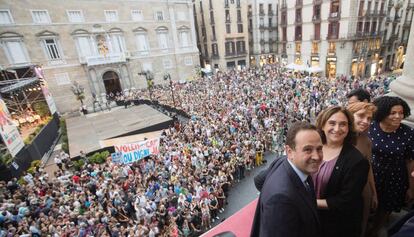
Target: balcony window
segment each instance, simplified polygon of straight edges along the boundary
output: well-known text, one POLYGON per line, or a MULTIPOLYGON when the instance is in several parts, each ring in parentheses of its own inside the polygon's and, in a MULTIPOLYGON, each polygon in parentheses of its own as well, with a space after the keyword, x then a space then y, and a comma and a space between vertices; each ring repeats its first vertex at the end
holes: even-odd
POLYGON ((106 22, 117 22, 118 20, 118 14, 116 10, 105 10, 104 12, 105 14, 106 22))
POLYGON ((230 24, 226 24, 226 33, 229 34, 231 33, 231 25, 230 24))
POLYGON ((164 20, 164 16, 163 11, 156 11, 155 14, 155 20, 159 21, 163 21, 164 20))
POLYGON ((226 55, 233 55, 235 52, 235 47, 234 42, 227 42, 226 41, 225 46, 226 55))
POLYGON ((238 54, 242 54, 246 52, 245 47, 245 42, 243 41, 238 41, 236 44, 237 48, 237 52, 238 54))
POLYGON ((238 33, 243 33, 243 24, 238 24, 238 33))
POLYGON ((168 34, 165 32, 160 32, 162 33, 157 33, 159 48, 162 49, 168 49, 168 34))
POLYGON ((76 37, 76 38, 78 53, 80 57, 88 57, 94 55, 94 51, 93 51, 91 39, 89 36, 78 36, 80 37, 76 37))
POLYGON ((84 22, 84 19, 83 14, 81 10, 68 10, 67 13, 69 21, 69 22, 74 23, 79 23, 84 22))
POLYGON ((12 16, 10 12, 10 10, 6 9, 0 9, 0 24, 3 25, 13 24, 14 22, 12 16))
POLYGON ((49 39, 43 39, 42 41, 42 45, 49 61, 58 60, 62 59, 61 49, 60 48, 57 39, 51 38, 49 39))
POLYGON ((218 47, 216 43, 215 43, 213 44, 212 45, 212 55, 214 56, 218 56, 218 47))
POLYGON ((295 26, 295 39, 296 41, 301 40, 302 40, 302 28, 301 26, 297 26, 296 28, 295 26))
POLYGON ((187 47, 191 46, 190 36, 189 31, 189 29, 181 29, 180 31, 179 29, 179 34, 180 46, 183 47, 187 47))
POLYGON ((146 32, 144 31, 140 32, 136 35, 136 37, 138 51, 145 52, 149 51, 150 47, 149 46, 148 36, 146 32))
POLYGON ((314 7, 313 18, 314 20, 318 20, 320 19, 321 9, 321 5, 315 5, 314 7))
POLYGON ((240 22, 242 21, 241 12, 241 10, 237 10, 237 21, 240 22))
POLYGON ((29 63, 29 57, 25 46, 22 40, 20 39, 16 39, 14 40, 5 40, 1 42, 1 44, 10 64, 20 64, 29 63))
POLYGON ((331 7, 330 16, 333 17, 338 17, 339 15, 340 7, 339 3, 340 5, 339 1, 335 1, 337 2, 332 2, 331 7))
POLYGON ((131 12, 132 20, 135 21, 141 21, 145 18, 143 18, 143 14, 142 10, 132 10, 131 12))
POLYGON ((40 24, 47 24, 51 23, 50 17, 49 16, 48 11, 44 10, 33 10, 31 11, 33 22, 33 23, 40 24))
POLYGON ((229 22, 230 22, 230 14, 229 10, 226 10, 225 13, 226 19, 225 17, 226 23, 229 22))

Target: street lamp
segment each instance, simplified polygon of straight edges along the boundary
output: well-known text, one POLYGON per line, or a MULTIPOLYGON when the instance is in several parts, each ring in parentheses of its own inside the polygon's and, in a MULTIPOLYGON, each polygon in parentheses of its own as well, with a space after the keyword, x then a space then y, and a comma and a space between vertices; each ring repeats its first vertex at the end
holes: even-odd
POLYGON ((153 83, 154 85, 153 80, 154 78, 152 74, 148 69, 147 71, 143 71, 139 73, 138 74, 138 75, 145 76, 147 83, 147 87, 149 91, 150 97, 151 102, 152 100, 152 93, 153 83))
POLYGON ((73 93, 76 97, 76 99, 80 101, 82 106, 83 106, 83 99, 85 99, 84 90, 85 90, 83 86, 82 86, 77 82, 75 81, 72 85, 71 89, 73 93))
POLYGON ((166 73, 164 76, 164 80, 169 80, 170 88, 172 96, 174 107, 176 107, 174 92, 173 87, 173 83, 171 79, 171 77, 169 73, 166 73))

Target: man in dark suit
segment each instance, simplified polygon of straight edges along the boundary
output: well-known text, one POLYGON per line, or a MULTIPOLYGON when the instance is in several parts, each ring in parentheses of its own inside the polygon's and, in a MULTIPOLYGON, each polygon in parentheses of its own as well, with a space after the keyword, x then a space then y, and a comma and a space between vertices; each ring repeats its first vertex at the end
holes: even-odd
POLYGON ((317 213, 316 200, 311 179, 310 174, 317 172, 321 163, 323 158, 321 137, 314 126, 304 122, 300 122, 294 124, 288 131, 285 148, 287 155, 287 159, 283 157, 279 164, 273 166, 268 170, 256 210, 251 236, 256 236, 265 237, 269 236, 276 237, 320 237, 319 221, 317 213))

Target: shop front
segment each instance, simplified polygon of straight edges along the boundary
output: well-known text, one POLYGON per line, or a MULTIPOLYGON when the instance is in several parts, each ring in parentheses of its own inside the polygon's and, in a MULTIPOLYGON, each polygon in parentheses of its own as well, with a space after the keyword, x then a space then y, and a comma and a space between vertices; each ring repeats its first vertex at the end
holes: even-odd
POLYGON ((311 56, 311 67, 315 67, 319 66, 319 59, 320 61, 319 56, 311 56))
POLYGON ((334 56, 328 56, 326 59, 326 77, 329 78, 334 78, 336 77, 337 63, 337 58, 334 56))

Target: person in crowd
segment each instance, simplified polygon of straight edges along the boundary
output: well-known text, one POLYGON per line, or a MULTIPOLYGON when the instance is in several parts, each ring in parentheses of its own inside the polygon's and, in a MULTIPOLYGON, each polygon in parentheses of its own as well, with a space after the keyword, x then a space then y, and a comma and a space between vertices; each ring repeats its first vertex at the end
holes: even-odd
POLYGON ((352 91, 348 94, 347 95, 348 100, 348 104, 351 104, 357 102, 370 102, 371 97, 369 92, 361 88, 359 88, 352 91))
POLYGON ((310 177, 310 175, 318 171, 319 166, 322 160, 322 143, 321 138, 314 126, 303 122, 299 122, 292 125, 288 132, 286 143, 287 158, 278 166, 276 166, 268 172, 257 206, 252 229, 251 236, 266 236, 282 237, 297 236, 320 236, 319 224, 313 187, 310 177))
POLYGON ((392 211, 400 211, 404 204, 412 200, 414 196, 414 185, 413 178, 409 176, 409 172, 413 171, 414 147, 414 130, 406 125, 402 124, 402 120, 410 115, 410 109, 407 103, 399 97, 385 96, 377 98, 374 103, 378 109, 374 116, 374 121, 369 131, 369 135, 372 141, 372 166, 378 198, 378 209, 374 217, 373 226, 369 233, 373 236, 377 234, 379 229, 384 226, 389 216, 392 211))
MULTIPOLYGON (((220 214, 226 207, 232 186, 255 168, 256 151, 262 145, 264 164, 268 149, 275 149, 273 145, 269 145, 269 134, 273 137, 279 154, 282 154, 288 128, 296 121, 304 120, 314 122, 318 113, 331 103, 346 104, 346 94, 356 88, 362 88, 368 91, 374 98, 383 95, 384 81, 378 77, 350 80, 345 76, 332 81, 322 77, 294 75, 281 69, 278 65, 266 65, 260 68, 253 68, 218 72, 213 76, 184 83, 173 83, 173 89, 177 99, 175 106, 170 96, 171 87, 157 84, 152 90, 152 100, 161 106, 174 108, 181 113, 173 127, 166 129, 160 142, 160 151, 158 155, 146 158, 129 166, 113 163, 109 160, 102 164, 94 164, 92 159, 80 167, 69 159, 63 170, 57 170, 55 176, 49 175, 38 169, 32 174, 25 174, 22 180, 13 179, 5 184, 0 192, 0 230, 13 233, 28 234, 31 221, 37 220, 36 228, 45 236, 76 236, 81 232, 96 236, 115 236, 119 235, 140 236, 151 236, 157 232, 160 236, 168 234, 167 229, 174 220, 181 231, 186 218, 192 235, 197 236, 202 234, 202 220, 201 203, 209 205, 211 192, 216 196, 220 214), (182 121, 181 114, 189 117, 189 121, 182 121), (179 194, 184 194, 184 200, 179 194)), ((145 89, 137 89, 129 91, 130 100, 149 100, 149 91, 145 89)), ((120 106, 126 95, 122 92, 118 92, 109 96, 120 106)), ((80 159, 86 160, 86 155, 82 152, 80 159)))
MULTIPOLYGON (((353 114, 354 120, 354 126, 357 134, 356 141, 356 147, 371 164, 371 162, 372 154, 371 156, 372 143, 368 135, 368 131, 374 114, 376 110, 376 106, 371 103, 363 102, 356 102, 347 106, 347 109, 353 114)), ((370 166, 368 177, 368 181, 363 191, 364 205, 361 236, 365 236, 365 233, 370 212, 370 210, 376 210, 378 205, 378 201, 372 169, 370 166)))
POLYGON ((363 189, 366 184, 369 170, 369 163, 358 150, 354 147, 355 139, 355 134, 352 114, 344 108, 339 106, 334 106, 326 109, 319 114, 317 118, 316 125, 321 135, 323 144, 323 161, 318 172, 312 175, 315 187, 319 217, 321 221, 322 231, 321 237, 330 237, 334 236, 341 237, 360 237, 363 209, 363 202, 362 193, 363 189))

